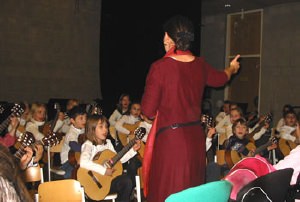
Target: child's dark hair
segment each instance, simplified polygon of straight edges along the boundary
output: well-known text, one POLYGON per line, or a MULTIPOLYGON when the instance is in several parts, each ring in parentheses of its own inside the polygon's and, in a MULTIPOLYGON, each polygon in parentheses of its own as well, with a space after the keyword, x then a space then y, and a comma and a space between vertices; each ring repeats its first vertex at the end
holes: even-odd
MULTIPOLYGON (((96 115, 90 115, 87 119, 85 130, 86 138, 91 141, 94 145, 97 145, 98 143, 95 136, 95 132, 98 121, 101 121, 101 123, 105 123, 108 129, 109 127, 109 122, 107 118, 103 115, 99 115, 95 114, 96 115)), ((106 144, 106 141, 103 143, 106 144)))
POLYGON ((291 110, 285 111, 283 115, 284 115, 284 118, 286 118, 288 114, 292 114, 293 115, 297 118, 297 116, 296 112, 292 109, 291 110))
POLYGON ((131 98, 130 100, 130 95, 126 93, 124 93, 120 95, 119 100, 117 105, 117 109, 122 115, 122 101, 124 97, 128 97, 130 102, 131 98))
POLYGON ((75 119, 78 115, 82 115, 87 114, 87 113, 84 107, 82 106, 74 106, 68 113, 68 115, 70 118, 75 119))
POLYGON ((244 125, 248 128, 246 119, 242 118, 237 119, 233 124, 232 127, 232 131, 234 131, 234 130, 238 124, 243 125, 244 125))

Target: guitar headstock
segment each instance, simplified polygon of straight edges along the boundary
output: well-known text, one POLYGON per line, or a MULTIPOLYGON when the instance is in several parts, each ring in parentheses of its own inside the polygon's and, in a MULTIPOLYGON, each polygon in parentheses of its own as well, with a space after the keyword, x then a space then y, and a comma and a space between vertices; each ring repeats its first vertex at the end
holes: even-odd
POLYGON ((12 107, 11 112, 13 116, 15 116, 20 117, 24 112, 24 108, 22 108, 20 104, 16 104, 12 107))
POLYGON ((19 136, 17 141, 21 143, 21 145, 26 146, 30 146, 35 143, 35 139, 33 134, 30 132, 26 131, 25 133, 21 133, 20 136, 19 136))
POLYGON ((139 128, 135 129, 134 134, 136 138, 140 140, 144 137, 146 133, 146 129, 143 127, 137 127, 139 128))
POLYGON ((214 121, 213 117, 206 114, 203 114, 201 117, 201 123, 205 125, 205 126, 209 128, 214 127, 214 121))
POLYGON ((265 118, 265 120, 264 118, 265 123, 270 123, 272 121, 273 117, 272 113, 268 113, 265 118))
POLYGON ((93 115, 102 115, 103 113, 102 107, 101 107, 99 103, 92 103, 92 105, 91 103, 88 111, 88 114, 93 115))
POLYGON ((269 140, 269 141, 271 144, 275 144, 278 143, 278 138, 274 136, 272 136, 269 140))
POLYGON ((0 105, 0 114, 2 114, 5 110, 4 106, 0 105))
POLYGON ((54 102, 54 109, 58 112, 60 112, 61 108, 60 109, 60 104, 56 102, 55 104, 54 102))
POLYGON ((49 147, 57 145, 62 140, 62 136, 58 135, 55 133, 50 133, 49 135, 44 137, 42 140, 42 144, 46 146, 51 146, 49 147))

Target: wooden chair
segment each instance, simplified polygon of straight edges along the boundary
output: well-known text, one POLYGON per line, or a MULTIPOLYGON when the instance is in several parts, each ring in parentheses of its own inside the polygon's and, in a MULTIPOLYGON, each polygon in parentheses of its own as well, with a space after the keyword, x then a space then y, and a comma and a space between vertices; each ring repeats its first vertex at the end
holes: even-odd
POLYGON ((136 176, 135 177, 136 184, 135 191, 136 191, 135 196, 137 200, 137 202, 141 202, 142 201, 141 192, 141 180, 139 175, 138 175, 136 176))
POLYGON ((106 196, 103 200, 105 201, 110 200, 113 202, 115 202, 115 198, 116 199, 118 195, 116 193, 114 194, 110 194, 106 196))
POLYGON ((23 174, 24 180, 26 182, 36 182, 40 181, 40 183, 44 183, 43 168, 42 169, 39 165, 37 166, 33 166, 26 169, 23 174))
POLYGON ((59 180, 46 182, 39 185, 38 190, 38 196, 35 198, 40 202, 51 202, 55 201, 66 202, 70 201, 77 202, 85 202, 84 191, 79 182, 79 181, 72 179, 65 179, 63 180, 59 180))
POLYGON ((28 185, 28 190, 33 199, 36 193, 37 195, 38 189, 39 184, 44 183, 44 181, 43 168, 42 168, 38 165, 39 166, 35 166, 27 168, 23 173, 22 171, 23 178, 25 183, 26 182, 28 185))

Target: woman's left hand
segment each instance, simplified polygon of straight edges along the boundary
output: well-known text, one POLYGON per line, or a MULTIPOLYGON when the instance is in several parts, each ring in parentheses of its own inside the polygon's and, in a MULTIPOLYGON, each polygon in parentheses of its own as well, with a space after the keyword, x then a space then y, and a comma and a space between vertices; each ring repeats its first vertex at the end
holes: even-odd
POLYGON ((236 56, 230 63, 230 68, 232 71, 232 73, 237 73, 238 69, 239 71, 240 65, 240 64, 238 60, 240 57, 240 55, 236 55, 236 56))

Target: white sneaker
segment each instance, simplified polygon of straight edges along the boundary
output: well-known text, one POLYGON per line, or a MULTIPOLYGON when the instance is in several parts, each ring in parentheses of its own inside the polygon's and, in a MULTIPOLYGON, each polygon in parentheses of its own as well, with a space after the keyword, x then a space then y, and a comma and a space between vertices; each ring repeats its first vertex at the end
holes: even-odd
POLYGON ((65 175, 66 172, 64 170, 60 169, 58 169, 50 168, 50 171, 58 175, 65 175))

